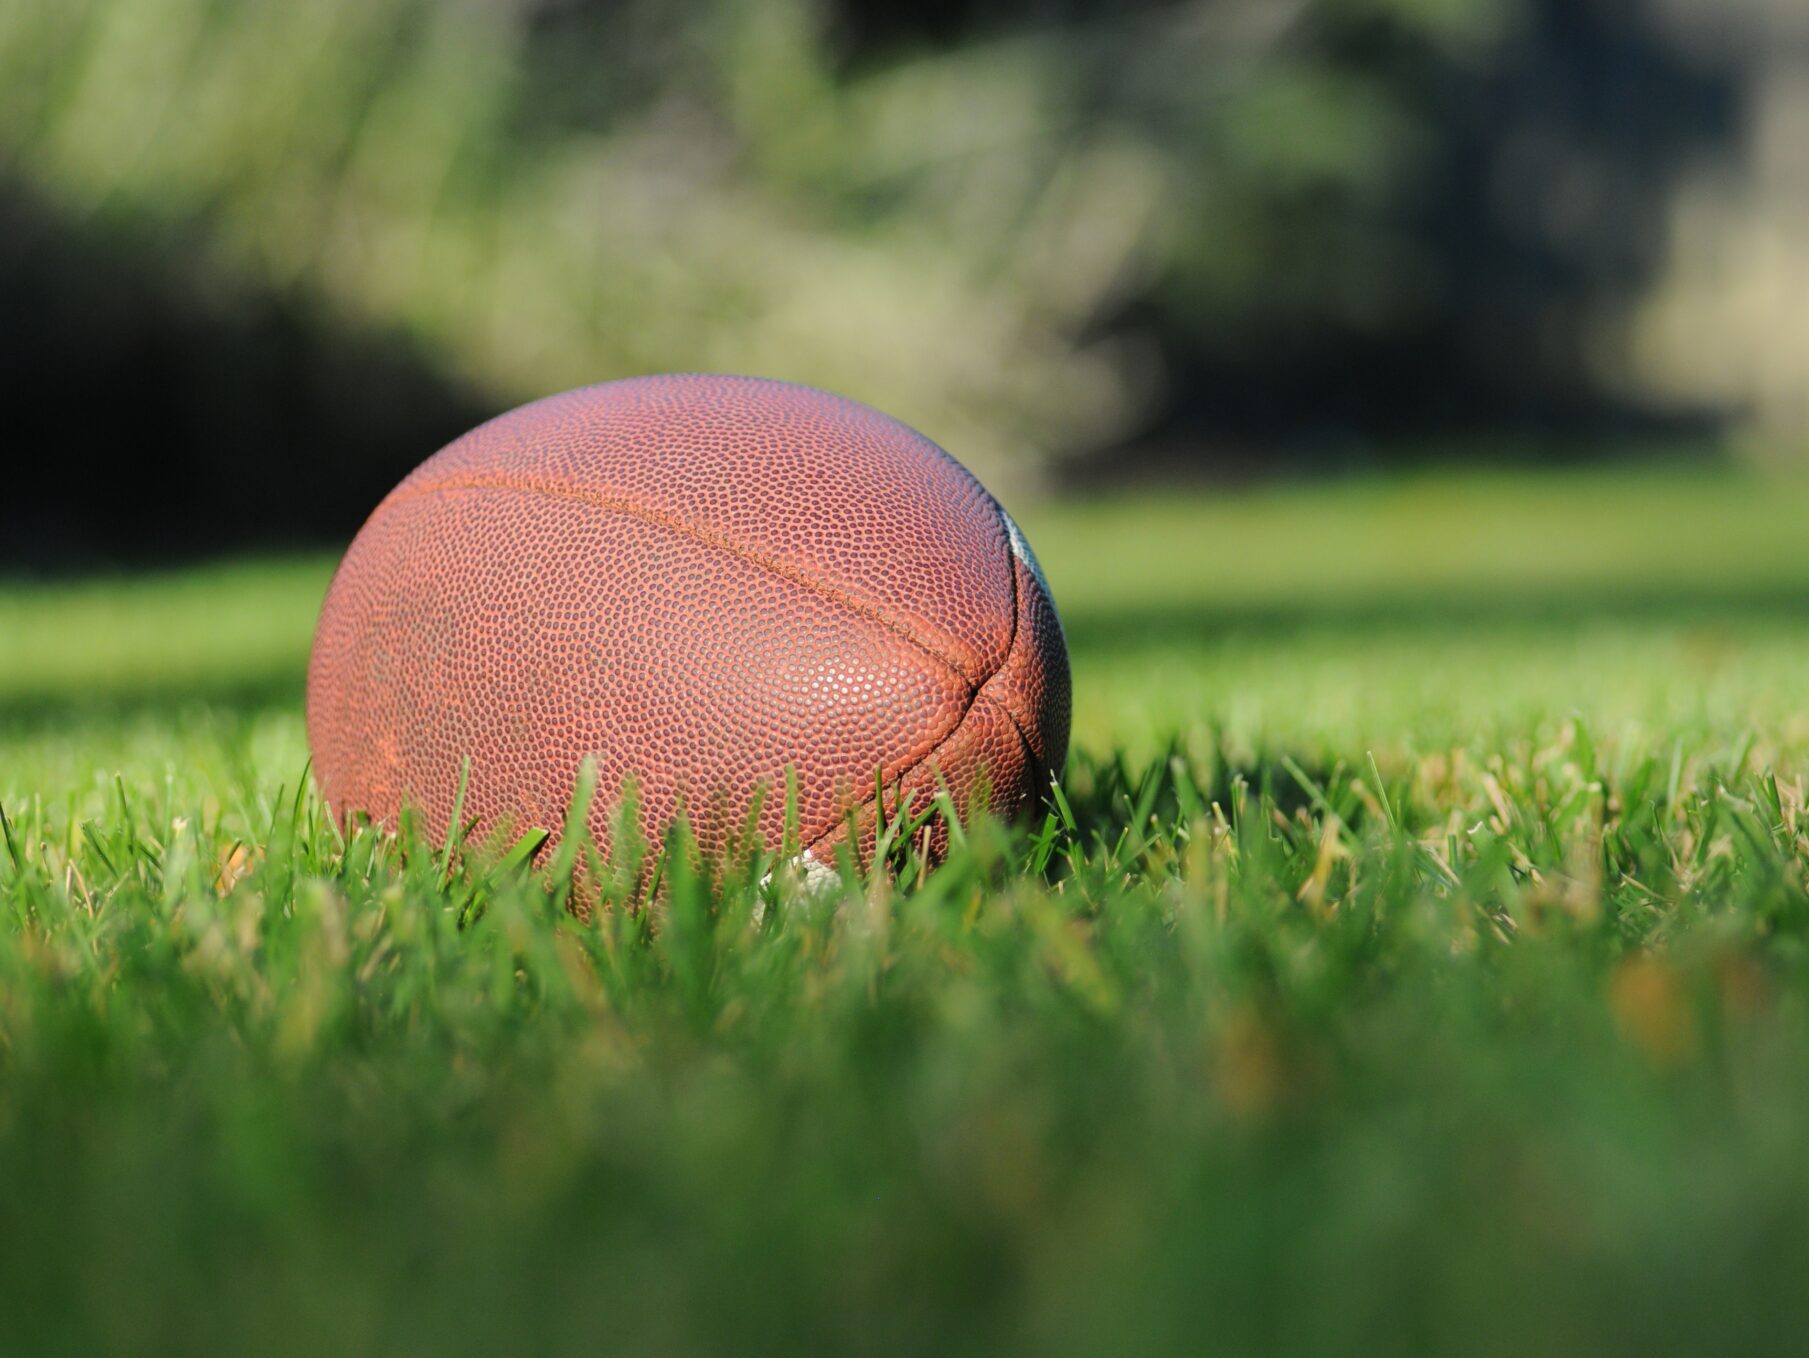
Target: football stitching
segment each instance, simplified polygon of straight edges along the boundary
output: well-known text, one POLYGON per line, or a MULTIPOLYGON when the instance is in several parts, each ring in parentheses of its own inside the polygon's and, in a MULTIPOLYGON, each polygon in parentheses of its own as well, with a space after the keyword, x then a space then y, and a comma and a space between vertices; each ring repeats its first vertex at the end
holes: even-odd
POLYGON ((371 516, 373 520, 393 506, 427 496, 457 491, 493 489, 552 498, 586 505, 660 527, 751 564, 870 619, 940 663, 970 688, 970 695, 1001 669, 1015 642, 1017 630, 1017 585, 1015 568, 1007 571, 1012 587, 1012 630, 995 669, 977 682, 958 661, 878 607, 784 563, 773 560, 690 523, 621 499, 504 477, 456 479, 392 493, 371 516))
MULTIPOLYGON (((973 714, 974 709, 982 703, 996 710, 1004 711, 1000 702, 985 695, 984 690, 1005 670, 1017 645, 1022 615, 1015 558, 1011 554, 1007 543, 1009 573, 1012 584, 1012 632, 999 662, 990 674, 973 688, 960 715, 947 731, 932 741, 924 752, 908 762, 888 780, 882 773, 880 782, 898 785, 957 737, 973 714)), ((835 822, 804 846, 806 851, 813 850, 845 827, 850 814, 857 816, 880 795, 881 789, 877 787, 849 806, 835 822)), ((1037 762, 1021 727, 1006 710, 1005 717, 1024 743, 1033 763, 1037 762)))
MULTIPOLYGON (((976 690, 961 716, 948 731, 886 782, 895 786, 900 785, 959 735, 977 708, 983 705, 1004 715, 1011 728, 1025 746, 1026 756, 1032 764, 1041 767, 1016 721, 995 700, 976 690)), ((812 852, 846 829, 850 814, 858 818, 859 814, 874 803, 878 793, 876 789, 850 805, 835 822, 808 842, 802 851, 812 852)))
MULTIPOLYGON (((553 498, 595 507, 662 528, 755 565, 874 621, 936 660, 969 687, 962 713, 918 755, 907 755, 901 769, 881 781, 898 785, 957 737, 981 702, 1002 712, 1025 745, 1033 763, 1037 763, 1019 722, 998 700, 985 697, 983 690, 1005 670, 1018 643, 1022 611, 1015 556, 1001 514, 999 528, 1005 538, 1007 577, 1011 584, 1011 631, 997 664, 977 682, 960 664, 878 609, 802 572, 762 556, 698 527, 623 500, 510 478, 490 477, 453 480, 392 492, 371 516, 373 520, 394 505, 436 494, 464 490, 492 489, 553 498)), ((837 822, 814 837, 805 848, 815 848, 842 828, 849 812, 857 814, 875 801, 879 793, 877 788, 850 805, 837 822)))

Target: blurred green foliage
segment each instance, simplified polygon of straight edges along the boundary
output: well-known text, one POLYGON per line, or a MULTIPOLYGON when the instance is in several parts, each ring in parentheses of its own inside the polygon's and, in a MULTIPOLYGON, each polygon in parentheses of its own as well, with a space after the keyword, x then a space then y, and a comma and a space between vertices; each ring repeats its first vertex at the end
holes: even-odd
POLYGON ((1512 29, 1509 0, 1215 0, 1126 11, 1082 4, 1058 23, 1008 12, 957 42, 906 41, 851 53, 836 9, 804 0, 715 0, 585 7, 516 0, 13 0, 0 13, 0 165, 89 231, 161 250, 203 290, 224 279, 295 294, 356 321, 400 328, 443 364, 508 400, 646 369, 750 370, 852 392, 923 427, 997 481, 1125 434, 1168 380, 1146 331, 1109 324, 1126 307, 1151 298, 1165 326, 1220 336, 1276 324, 1383 325, 1435 283, 1388 220, 1426 169, 1425 96, 1404 73, 1467 69, 1512 29))

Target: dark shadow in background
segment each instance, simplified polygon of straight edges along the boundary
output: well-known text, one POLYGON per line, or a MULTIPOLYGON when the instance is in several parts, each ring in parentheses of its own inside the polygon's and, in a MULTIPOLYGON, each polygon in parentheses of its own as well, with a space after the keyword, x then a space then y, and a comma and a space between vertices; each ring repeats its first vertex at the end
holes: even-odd
POLYGON ((19 186, 0 183, 0 408, 6 412, 4 472, 0 474, 0 569, 53 573, 345 541, 405 470, 495 410, 395 338, 334 324, 291 299, 233 289, 194 252, 162 243, 154 248, 93 225, 61 218, 19 186))

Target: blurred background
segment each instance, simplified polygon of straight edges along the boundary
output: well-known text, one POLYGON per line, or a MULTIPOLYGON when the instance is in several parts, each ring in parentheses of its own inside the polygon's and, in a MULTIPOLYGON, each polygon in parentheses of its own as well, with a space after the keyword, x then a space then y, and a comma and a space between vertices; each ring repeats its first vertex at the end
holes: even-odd
POLYGON ((619 1353, 1163 1353, 1466 1354, 1553 1358, 1802 1352, 1809 1253, 1809 73, 1807 0, 0 0, 0 1353, 308 1354, 619 1353), (758 927, 731 901, 560 925, 536 891, 473 898, 453 857, 336 844, 309 784, 304 678, 319 602, 345 542, 401 475, 482 418, 579 383, 685 368, 768 374, 839 390, 907 420, 969 463, 1010 506, 1046 566, 1074 662, 1074 724, 1060 859, 1018 875, 983 836, 952 871, 854 909, 789 902, 758 927))
POLYGON ((855 395, 926 430, 1008 497, 1179 480, 1213 485, 1428 465, 1696 459, 1788 468, 1809 458, 1809 13, 1800 0, 926 0, 912 4, 829 0, 10 0, 0 11, 0 381, 8 423, 0 512, 0 565, 28 573, 341 542, 402 472, 478 419, 552 390, 646 371, 712 368, 791 378, 855 395))

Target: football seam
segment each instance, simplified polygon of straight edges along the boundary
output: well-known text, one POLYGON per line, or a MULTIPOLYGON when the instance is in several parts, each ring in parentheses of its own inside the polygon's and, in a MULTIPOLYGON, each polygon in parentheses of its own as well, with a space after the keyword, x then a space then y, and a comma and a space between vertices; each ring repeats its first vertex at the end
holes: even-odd
POLYGON ((977 681, 960 662, 882 609, 804 571, 745 548, 739 544, 683 520, 626 500, 500 476, 438 482, 391 493, 371 516, 373 521, 395 505, 437 494, 471 490, 498 490, 552 498, 589 506, 661 528, 730 555, 799 586, 864 617, 912 645, 943 666, 970 688, 970 698, 1002 668, 1016 641, 1019 603, 1015 565, 1007 544, 1008 577, 1012 591, 1012 628, 995 669, 977 681))
POLYGON ((1013 705, 1000 698, 994 698, 982 693, 975 696, 977 701, 983 701, 998 711, 1011 726, 1025 747, 1026 756, 1031 766, 1039 776, 1045 773, 1043 761, 1038 755, 1023 722, 1013 705))
MULTIPOLYGON (((882 773, 880 781, 899 785, 958 736, 981 703, 1001 712, 1024 743, 1033 763, 1037 762, 1020 725, 998 700, 988 697, 984 691, 1006 669, 1017 646, 1021 629, 1022 609, 1015 558, 1011 553, 1007 539, 1007 563, 1012 584, 1012 632, 1000 660, 991 673, 973 687, 959 718, 920 755, 913 758, 888 780, 882 773)), ((857 817, 881 795, 882 788, 878 787, 847 807, 836 821, 817 835, 803 849, 812 851, 843 829, 850 815, 857 817)))
MULTIPOLYGON (((884 781, 893 786, 899 786, 959 736, 977 708, 982 705, 1003 715, 1014 733, 1025 746, 1026 756, 1032 764, 1041 767, 1019 725, 998 701, 976 691, 959 719, 923 753, 910 761, 895 775, 884 781)), ((876 789, 849 805, 837 820, 802 847, 804 852, 813 852, 845 830, 850 816, 859 817, 860 813, 873 805, 878 795, 876 789)))

